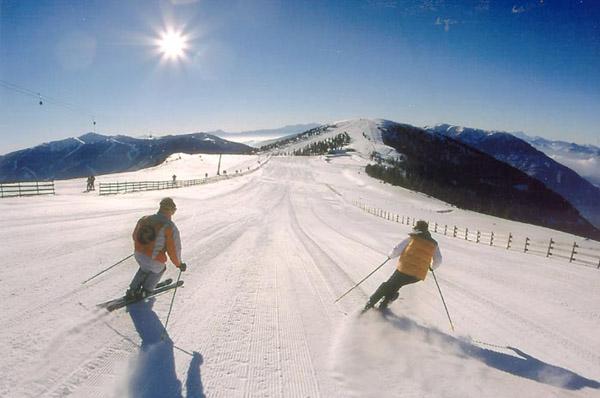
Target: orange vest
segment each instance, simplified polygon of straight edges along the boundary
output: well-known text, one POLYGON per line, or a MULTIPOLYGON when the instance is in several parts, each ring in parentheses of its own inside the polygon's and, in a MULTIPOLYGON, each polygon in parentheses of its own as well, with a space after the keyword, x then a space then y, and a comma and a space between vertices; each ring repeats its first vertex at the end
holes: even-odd
POLYGON ((435 252, 437 246, 435 242, 413 236, 405 249, 404 249, 399 258, 397 268, 399 272, 419 278, 421 280, 425 279, 435 252))
MULTIPOLYGON (((175 265, 179 266, 180 262, 179 258, 178 258, 173 237, 173 228, 169 226, 163 229, 166 223, 162 221, 155 215, 142 217, 138 222, 132 235, 134 242, 134 250, 162 263, 166 263, 167 259, 166 253, 168 253, 171 260, 175 265), (147 244, 143 244, 137 240, 138 230, 143 222, 147 222, 152 225, 156 236, 156 240, 147 244), (157 243, 162 245, 157 251, 156 248, 157 243), (159 231, 164 230, 164 234, 162 237, 159 231)), ((165 221, 169 222, 166 218, 165 221)))

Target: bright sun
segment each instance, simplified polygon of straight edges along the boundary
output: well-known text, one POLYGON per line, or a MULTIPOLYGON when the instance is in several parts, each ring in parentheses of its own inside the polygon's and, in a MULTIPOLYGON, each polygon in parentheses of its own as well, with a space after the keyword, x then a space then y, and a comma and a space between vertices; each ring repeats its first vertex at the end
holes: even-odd
POLYGON ((166 60, 176 60, 184 57, 187 46, 187 41, 185 37, 181 33, 173 31, 167 31, 162 34, 160 38, 157 42, 160 52, 166 60))

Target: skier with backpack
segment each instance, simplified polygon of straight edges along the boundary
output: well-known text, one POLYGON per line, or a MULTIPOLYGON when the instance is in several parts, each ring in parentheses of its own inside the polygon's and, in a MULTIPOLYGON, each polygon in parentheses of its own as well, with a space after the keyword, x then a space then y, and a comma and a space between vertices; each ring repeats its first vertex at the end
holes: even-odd
POLYGON ((139 265, 139 269, 133 278, 125 295, 127 299, 143 298, 153 291, 166 269, 167 255, 171 261, 183 273, 187 267, 181 260, 181 244, 179 232, 172 218, 177 208, 173 200, 167 197, 161 200, 157 214, 142 217, 137 223, 133 235, 135 252, 134 256, 139 265))
POLYGON ((437 242, 432 237, 429 231, 427 222, 420 220, 416 224, 408 238, 399 243, 388 256, 389 259, 399 256, 397 268, 388 280, 382 283, 369 299, 361 313, 363 313, 372 308, 383 298, 378 308, 381 310, 386 310, 389 304, 400 296, 398 291, 402 286, 424 280, 430 267, 433 271, 441 264, 442 258, 437 242))

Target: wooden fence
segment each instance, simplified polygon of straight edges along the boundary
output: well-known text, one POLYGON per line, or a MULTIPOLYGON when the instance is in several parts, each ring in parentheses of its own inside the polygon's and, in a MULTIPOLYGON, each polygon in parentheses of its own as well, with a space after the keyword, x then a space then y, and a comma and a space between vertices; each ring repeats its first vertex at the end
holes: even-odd
POLYGON ((41 181, 43 182, 35 181, 31 182, 0 183, 0 198, 11 197, 33 196, 40 195, 55 194, 54 181, 41 181))
POLYGON ((200 179, 183 180, 149 181, 127 182, 99 182, 99 195, 111 195, 123 193, 169 189, 173 189, 209 183, 233 177, 245 175, 253 172, 257 170, 268 162, 270 158, 265 159, 267 160, 258 161, 258 166, 254 168, 248 167, 246 171, 239 169, 234 171, 235 173, 228 174, 224 170, 222 175, 200 179))
POLYGON ((103 182, 99 183, 99 195, 111 195, 115 194, 157 190, 172 189, 186 187, 206 183, 208 179, 194 179, 192 180, 182 180, 173 182, 172 180, 164 181, 149 181, 127 182, 103 182))
MULTIPOLYGON (((476 228, 460 227, 453 225, 441 224, 429 221, 429 228, 431 232, 454 238, 463 239, 470 242, 517 251, 527 254, 535 254, 551 258, 558 258, 600 269, 600 245, 593 247, 593 243, 579 242, 559 242, 551 238, 545 241, 525 236, 517 241, 513 233, 504 234, 482 231, 476 228)), ((415 217, 403 216, 380 209, 368 206, 358 201, 354 201, 353 204, 368 213, 385 219, 405 225, 414 226, 417 220, 415 217)))

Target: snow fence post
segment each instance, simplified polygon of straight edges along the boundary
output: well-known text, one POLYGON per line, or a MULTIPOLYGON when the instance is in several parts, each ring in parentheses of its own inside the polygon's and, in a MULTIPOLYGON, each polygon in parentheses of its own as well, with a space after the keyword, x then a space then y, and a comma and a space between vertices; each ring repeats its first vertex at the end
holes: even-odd
POLYGON ((552 255, 551 250, 552 252, 553 244, 554 242, 552 238, 550 238, 550 239, 547 252, 546 257, 550 257, 552 255))
POLYGON ((493 246, 494 237, 494 233, 492 230, 490 238, 490 246, 493 246))
POLYGON ((512 241, 512 234, 509 232, 508 240, 506 250, 510 249, 512 241))
POLYGON ((527 253, 530 239, 527 236, 525 240, 524 253, 527 253))
POLYGON ((454 226, 453 233, 453 238, 456 238, 457 234, 457 228, 458 227, 454 226))
POLYGON ((465 235, 464 239, 467 240, 468 240, 468 227, 466 227, 465 230, 465 235))
POLYGON ((569 261, 570 263, 575 259, 574 257, 576 253, 577 255, 576 249, 578 246, 576 242, 574 242, 572 249, 572 250, 569 261))
POLYGON ((480 238, 481 234, 479 230, 477 232, 476 243, 479 243, 480 242, 480 238))

